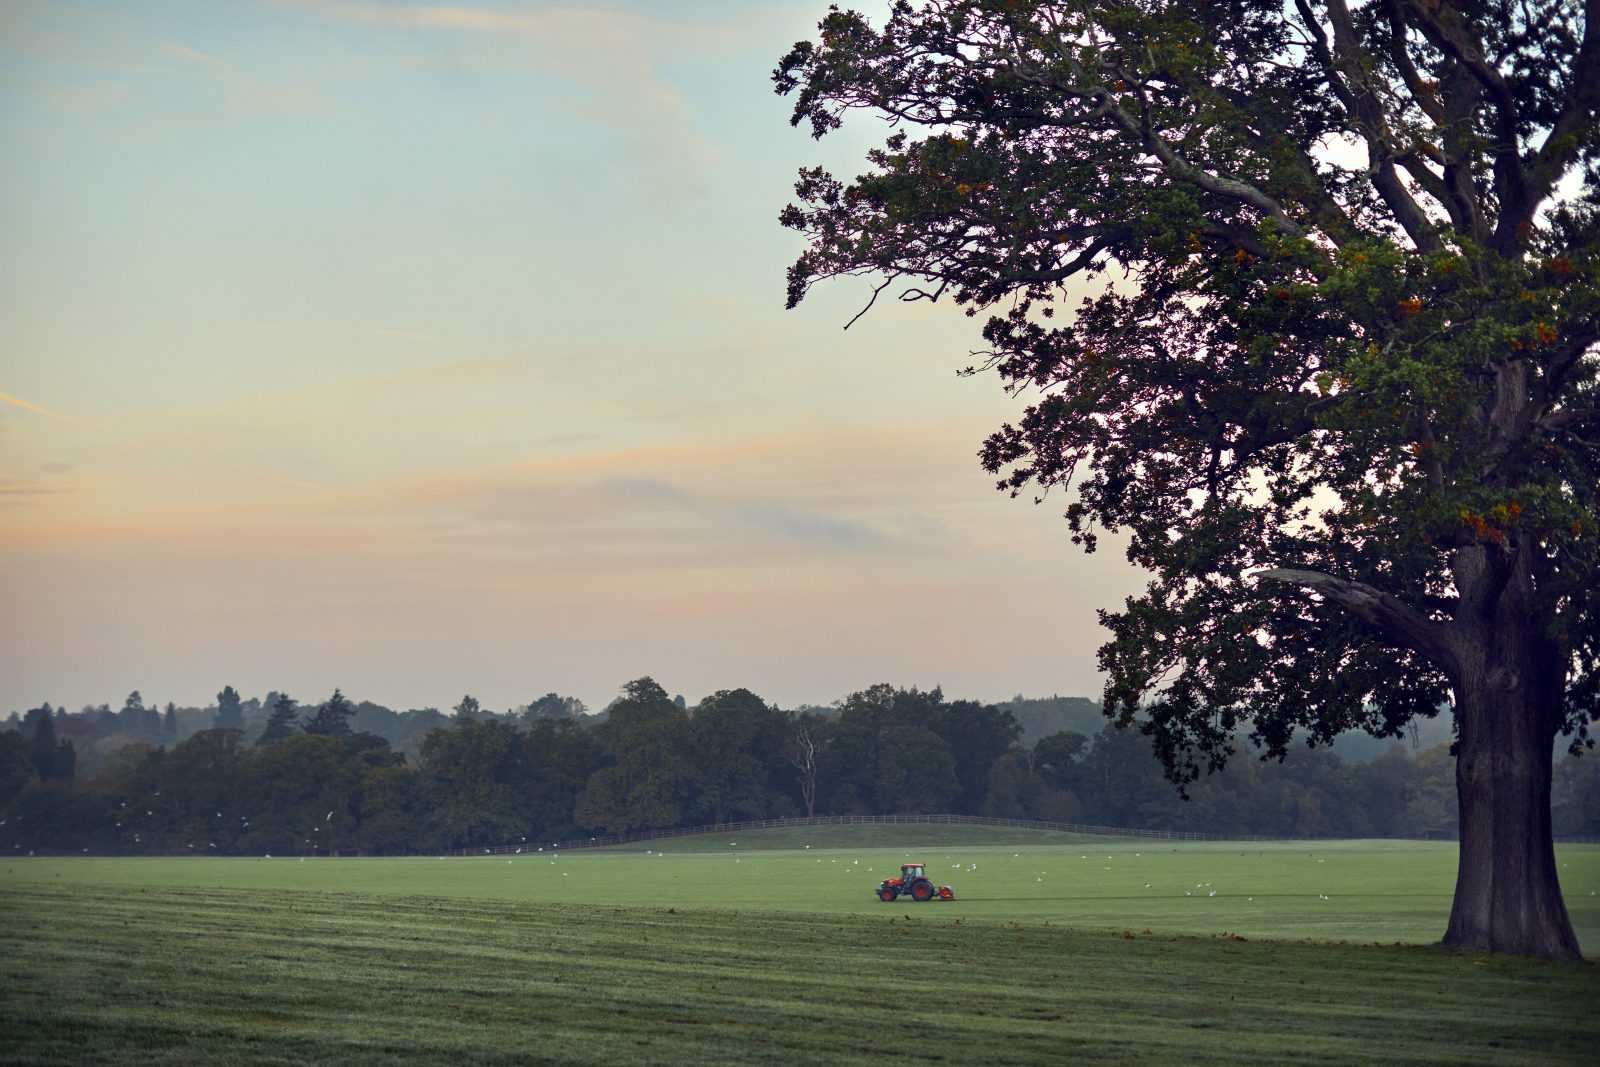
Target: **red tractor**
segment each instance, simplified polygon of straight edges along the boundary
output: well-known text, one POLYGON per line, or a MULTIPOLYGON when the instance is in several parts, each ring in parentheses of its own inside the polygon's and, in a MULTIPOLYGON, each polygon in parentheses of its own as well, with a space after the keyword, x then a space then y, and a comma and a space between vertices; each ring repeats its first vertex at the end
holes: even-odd
POLYGON ((956 895, 949 886, 936 886, 925 876, 924 863, 907 863, 902 865, 900 877, 883 880, 877 891, 878 898, 885 902, 894 902, 900 894, 909 894, 917 903, 932 900, 954 900, 956 895))

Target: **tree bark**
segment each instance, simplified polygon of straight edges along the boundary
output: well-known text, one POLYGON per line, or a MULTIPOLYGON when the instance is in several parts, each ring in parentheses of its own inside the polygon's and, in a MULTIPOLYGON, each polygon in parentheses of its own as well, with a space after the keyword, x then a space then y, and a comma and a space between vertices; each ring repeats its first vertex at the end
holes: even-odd
POLYGON ((1395 598, 1362 583, 1297 568, 1259 571, 1256 577, 1308 587, 1367 621, 1394 644, 1414 649, 1441 668, 1451 680, 1457 729, 1456 764, 1460 844, 1455 896, 1443 945, 1450 949, 1581 960, 1582 954, 1562 897, 1554 851, 1551 814, 1553 759, 1570 654, 1548 635, 1547 622, 1536 610, 1529 544, 1507 547, 1473 544, 1457 550, 1451 563, 1460 606, 1455 619, 1436 624, 1395 598))
POLYGON ((1494 577, 1480 572, 1469 577, 1458 569, 1458 584, 1467 613, 1451 626, 1456 652, 1452 681, 1458 737, 1456 759, 1460 844, 1455 896, 1443 945, 1450 949, 1581 960, 1582 954, 1562 897, 1554 851, 1551 814, 1553 752, 1566 676, 1564 656, 1528 605, 1525 571, 1494 588, 1494 577), (1475 606, 1472 587, 1479 581, 1491 582, 1491 588, 1475 606))

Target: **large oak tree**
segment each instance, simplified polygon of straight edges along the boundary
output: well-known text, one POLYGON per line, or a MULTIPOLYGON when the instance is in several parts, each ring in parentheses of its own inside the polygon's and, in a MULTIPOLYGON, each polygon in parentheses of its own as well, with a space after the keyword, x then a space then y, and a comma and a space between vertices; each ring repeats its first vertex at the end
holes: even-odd
POLYGON ((791 306, 820 280, 858 274, 906 299, 948 300, 988 315, 978 361, 1030 400, 1024 416, 986 441, 981 460, 1009 491, 1062 492, 1071 535, 1091 551, 1101 530, 1124 534, 1130 559, 1153 575, 1145 594, 1106 614, 1107 713, 1143 727, 1179 783, 1223 764, 1241 730, 1272 756, 1298 735, 1320 743, 1353 726, 1388 735, 1448 702, 1456 721, 1461 853, 1447 946, 1579 958, 1558 882, 1549 821, 1552 751, 1562 734, 1579 746, 1598 707, 1596 599, 1600 294, 1596 105, 1600 102, 1600 0, 1216 0, 895 2, 884 25, 836 8, 777 67, 777 90, 795 97, 793 120, 822 137, 854 109, 886 117, 891 131, 854 181, 807 169, 782 220, 809 242, 788 278, 791 306))

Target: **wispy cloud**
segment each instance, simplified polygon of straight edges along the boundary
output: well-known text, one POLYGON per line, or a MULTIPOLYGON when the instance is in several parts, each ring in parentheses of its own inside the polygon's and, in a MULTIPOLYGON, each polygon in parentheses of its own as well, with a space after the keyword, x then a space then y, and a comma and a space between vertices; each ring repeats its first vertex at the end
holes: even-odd
POLYGON ((58 421, 69 424, 84 426, 92 424, 82 419, 56 412, 0 391, 0 401, 17 408, 58 421))
POLYGON ((366 337, 415 341, 421 343, 464 346, 476 343, 473 338, 457 335, 450 335, 395 327, 373 326, 354 326, 332 327, 281 322, 250 320, 239 324, 250 329, 280 333, 307 335, 313 334, 346 337, 366 337))
POLYGON ((8 53, 18 61, 9 66, 35 70, 32 75, 11 69, 0 75, 0 84, 10 84, 57 109, 79 112, 117 112, 121 130, 137 134, 166 133, 227 121, 270 115, 323 116, 335 111, 331 103, 304 74, 258 69, 149 32, 135 13, 114 6, 36 5, 15 7, 16 17, 5 21, 6 5, 0 3, 0 55, 8 53), (175 87, 187 90, 189 97, 177 111, 161 97, 175 87))
POLYGON ((887 540, 885 534, 860 520, 792 506, 757 497, 692 493, 663 480, 650 478, 624 478, 605 481, 601 488, 624 501, 675 509, 693 516, 710 529, 730 530, 742 535, 774 536, 783 541, 815 547, 874 548, 883 546, 887 540))
MULTIPOLYGON (((342 20, 419 31, 482 35, 514 35, 529 45, 537 62, 588 92, 578 111, 585 120, 615 129, 623 136, 630 160, 639 170, 643 191, 653 200, 675 202, 705 189, 707 172, 721 160, 721 152, 698 130, 691 107, 656 67, 651 55, 652 42, 660 41, 664 24, 626 12, 554 7, 508 11, 460 6, 327 0, 308 5, 314 10, 342 20)), ((682 24, 672 25, 675 40, 688 32, 682 24)), ((721 36, 720 30, 708 29, 707 34, 721 36)))
MULTIPOLYGON (((528 362, 487 355, 450 360, 411 367, 343 375, 330 380, 287 384, 277 389, 259 389, 207 404, 203 409, 188 413, 187 426, 202 435, 213 432, 225 435, 235 432, 240 416, 290 418, 305 414, 321 419, 330 412, 341 411, 345 419, 353 418, 352 411, 372 404, 377 397, 407 398, 438 407, 442 397, 467 390, 485 391, 508 387, 532 374, 528 362)), ((178 439, 168 434, 151 440, 178 439)))
MULTIPOLYGON (((172 452, 198 462, 213 464, 256 477, 299 488, 321 491, 329 491, 331 487, 307 480, 290 477, 267 469, 233 462, 213 454, 189 449, 173 448, 172 452)), ((0 391, 0 401, 13 407, 65 424, 88 429, 107 429, 104 424, 51 410, 0 391)), ((42 495, 53 490, 43 489, 31 495, 42 495)), ((31 487, 37 483, 26 483, 31 487)))
POLYGON ((652 503, 659 503, 687 507, 693 506, 693 501, 689 494, 665 481, 655 478, 628 477, 611 479, 604 483, 607 488, 622 498, 652 503))
POLYGON ((53 495, 64 495, 74 491, 67 487, 34 482, 0 482, 0 496, 23 497, 53 495))
POLYGON ((215 464, 231 470, 296 488, 324 492, 334 492, 333 487, 308 480, 289 477, 267 469, 233 462, 216 456, 197 452, 185 451, 183 454, 196 461, 215 464))
POLYGON ((198 122, 225 121, 284 115, 306 118, 320 118, 333 114, 338 110, 315 83, 302 77, 285 77, 282 73, 243 66, 224 57, 205 52, 178 41, 152 41, 147 47, 158 64, 157 76, 181 79, 205 87, 195 98, 207 109, 196 117, 198 122))
POLYGON ((417 28, 536 32, 581 21, 590 24, 615 17, 613 13, 600 12, 494 11, 453 6, 355 2, 357 0, 333 0, 309 5, 343 18, 365 22, 417 28))

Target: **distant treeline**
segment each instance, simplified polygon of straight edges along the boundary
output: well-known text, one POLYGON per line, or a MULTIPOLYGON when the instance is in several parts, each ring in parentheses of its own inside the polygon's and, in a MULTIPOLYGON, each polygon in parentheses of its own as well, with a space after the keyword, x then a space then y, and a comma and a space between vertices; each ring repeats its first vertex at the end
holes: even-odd
MULTIPOLYGON (((1260 762, 1242 751, 1226 771, 1193 785, 1185 801, 1164 778, 1142 734, 1106 725, 1090 701, 1060 698, 989 705, 879 684, 830 707, 782 711, 745 689, 721 691, 691 706, 642 677, 599 715, 555 693, 504 714, 486 713, 469 696, 449 716, 430 708, 400 713, 347 700, 339 690, 321 704, 304 708, 282 693, 246 702, 228 687, 205 716, 146 708, 136 692, 119 711, 34 709, 0 729, 0 852, 114 854, 403 854, 524 841, 531 845, 583 836, 797 815, 952 813, 1229 834, 1301 837, 1448 837, 1455 833, 1454 766, 1446 744, 1416 750, 1394 742, 1367 762, 1348 762, 1328 749, 1295 751, 1286 762, 1260 762)), ((1600 758, 1559 762, 1554 807, 1558 835, 1600 835, 1600 758)))

